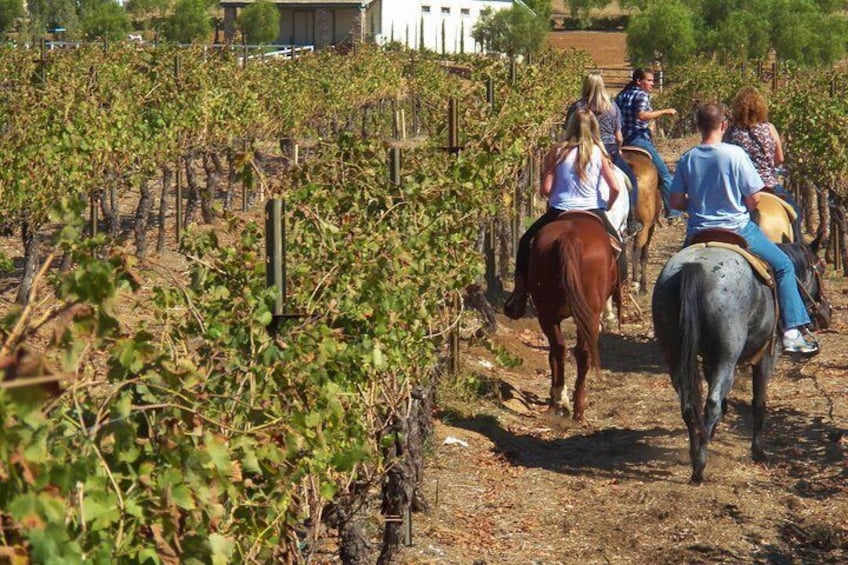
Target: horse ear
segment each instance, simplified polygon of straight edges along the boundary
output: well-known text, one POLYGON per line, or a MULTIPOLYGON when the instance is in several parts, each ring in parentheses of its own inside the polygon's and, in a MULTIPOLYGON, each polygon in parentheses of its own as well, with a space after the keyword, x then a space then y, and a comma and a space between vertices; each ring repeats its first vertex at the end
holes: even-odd
POLYGON ((822 232, 819 232, 815 238, 809 243, 810 248, 814 254, 817 254, 820 247, 822 236, 822 232))

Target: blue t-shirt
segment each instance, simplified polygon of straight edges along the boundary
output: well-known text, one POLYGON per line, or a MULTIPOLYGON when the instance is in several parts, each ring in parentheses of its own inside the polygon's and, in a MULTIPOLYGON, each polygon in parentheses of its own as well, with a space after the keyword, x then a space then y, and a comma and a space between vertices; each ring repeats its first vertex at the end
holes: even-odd
POLYGON ((689 215, 687 236, 691 236, 703 230, 713 228, 721 228, 737 231, 745 227, 750 222, 750 216, 744 200, 744 196, 750 196, 761 190, 764 184, 749 157, 741 147, 721 142, 717 144, 701 144, 686 152, 679 160, 671 187, 671 193, 685 193, 688 197, 687 211, 689 215))

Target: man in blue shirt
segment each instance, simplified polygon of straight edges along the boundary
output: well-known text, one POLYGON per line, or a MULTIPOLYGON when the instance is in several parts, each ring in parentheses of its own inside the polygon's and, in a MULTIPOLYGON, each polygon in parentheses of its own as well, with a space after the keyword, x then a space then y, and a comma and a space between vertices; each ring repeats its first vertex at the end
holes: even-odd
POLYGON ((785 352, 813 355, 819 352, 818 344, 800 331, 811 323, 796 283, 794 267, 788 256, 764 235, 757 224, 751 220, 749 212, 755 210, 764 184, 747 154, 741 147, 721 142, 727 123, 723 110, 718 104, 706 104, 698 109, 696 120, 703 139, 701 144, 687 151, 679 160, 671 187, 670 203, 673 208, 688 212, 687 241, 700 231, 713 228, 722 228, 736 232, 746 240, 749 250, 770 264, 775 274, 782 326, 784 330, 783 345, 785 352))
POLYGON ((642 148, 650 153, 654 164, 658 171, 662 198, 668 219, 679 216, 681 212, 671 209, 668 198, 668 192, 671 186, 672 176, 652 141, 652 136, 649 126, 650 121, 665 115, 676 115, 676 110, 671 108, 656 110, 652 110, 650 95, 654 86, 654 73, 648 69, 638 68, 633 71, 632 80, 616 97, 616 103, 620 108, 622 116, 622 126, 623 144, 642 148))

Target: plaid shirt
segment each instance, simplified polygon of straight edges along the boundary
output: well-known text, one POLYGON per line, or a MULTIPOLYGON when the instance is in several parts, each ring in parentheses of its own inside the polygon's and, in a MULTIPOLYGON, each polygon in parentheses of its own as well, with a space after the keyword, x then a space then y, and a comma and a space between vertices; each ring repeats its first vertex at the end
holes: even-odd
POLYGON ((638 119, 637 115, 641 112, 652 111, 650 96, 646 91, 637 86, 633 86, 623 91, 616 98, 616 104, 620 107, 622 118, 622 133, 625 142, 641 135, 651 139, 651 134, 649 128, 649 122, 638 119))

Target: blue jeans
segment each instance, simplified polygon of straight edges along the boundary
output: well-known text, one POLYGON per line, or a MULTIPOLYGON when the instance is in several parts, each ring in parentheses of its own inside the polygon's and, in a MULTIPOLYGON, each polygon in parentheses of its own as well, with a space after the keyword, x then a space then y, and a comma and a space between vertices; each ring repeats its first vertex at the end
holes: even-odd
POLYGON ((651 155, 652 160, 658 172, 662 200, 668 217, 677 217, 681 212, 677 210, 673 210, 670 205, 669 197, 672 180, 672 176, 665 163, 658 153, 650 138, 645 134, 639 134, 635 137, 625 140, 625 145, 638 147, 647 150, 651 155))
POLYGON ((617 144, 605 144, 606 151, 611 157, 615 165, 624 172, 631 184, 631 189, 629 194, 630 198, 630 206, 631 214, 635 214, 638 200, 638 186, 637 179, 631 167, 624 159, 617 144))
POLYGON ((800 327, 811 323, 796 282, 794 266, 787 255, 764 235, 757 224, 752 221, 738 232, 747 242, 750 251, 764 260, 772 267, 776 280, 781 322, 784 330, 800 327))

